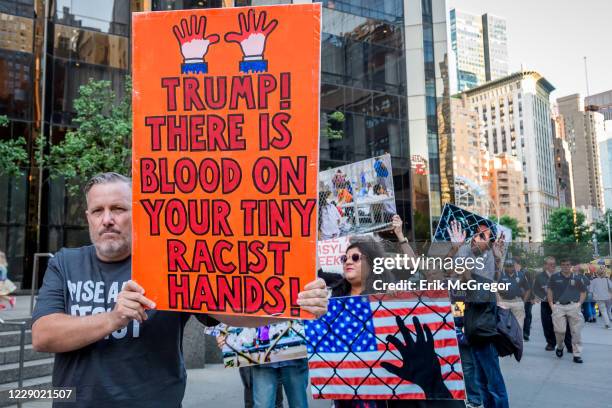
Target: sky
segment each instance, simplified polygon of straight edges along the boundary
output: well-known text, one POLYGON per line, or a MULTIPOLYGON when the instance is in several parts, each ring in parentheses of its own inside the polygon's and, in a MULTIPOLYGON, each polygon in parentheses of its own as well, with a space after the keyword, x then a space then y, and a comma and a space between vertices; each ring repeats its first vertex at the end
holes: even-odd
POLYGON ((455 7, 464 11, 476 14, 490 13, 507 19, 509 62, 510 73, 519 71, 522 63, 525 69, 538 71, 557 88, 552 95, 554 99, 575 93, 586 95, 586 87, 584 57, 587 56, 589 90, 591 94, 612 90, 612 0, 447 0, 449 9, 455 7))

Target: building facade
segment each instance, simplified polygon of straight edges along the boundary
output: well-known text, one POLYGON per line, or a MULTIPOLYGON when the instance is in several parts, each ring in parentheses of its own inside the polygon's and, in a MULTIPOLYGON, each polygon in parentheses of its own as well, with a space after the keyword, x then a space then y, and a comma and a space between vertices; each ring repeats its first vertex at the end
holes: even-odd
POLYGON ((451 97, 452 141, 454 156, 454 166, 453 170, 455 183, 455 204, 479 214, 487 216, 496 215, 495 206, 491 201, 489 190, 490 156, 484 145, 479 129, 479 120, 477 112, 471 108, 464 93, 459 97, 451 97))
POLYGON ((576 208, 573 185, 572 162, 568 142, 556 136, 554 139, 555 157, 555 169, 557 181, 557 185, 559 200, 560 207, 576 208))
POLYGON ((569 144, 566 138, 564 120, 558 111, 558 106, 554 104, 551 110, 551 127, 553 132, 555 155, 555 170, 557 181, 557 189, 560 207, 575 208, 575 202, 573 186, 572 159, 569 144))
POLYGON ((485 63, 485 77, 486 81, 490 81, 498 79, 508 75, 509 71, 508 60, 508 51, 507 24, 505 19, 486 13, 482 15, 483 37, 483 43, 485 63))
POLYGON ((485 71, 485 61, 483 41, 483 30, 481 17, 455 9, 450 9, 450 26, 451 44, 455 59, 455 70, 457 89, 459 92, 476 87, 485 82, 486 78, 485 71))
POLYGON ((583 102, 579 94, 575 94, 557 99, 559 113, 563 118, 565 129, 565 137, 568 143, 573 163, 572 169, 574 185, 575 206, 581 208, 593 218, 598 219, 598 213, 603 213, 605 207, 604 202, 603 189, 598 140, 604 140, 604 116, 598 112, 585 109, 583 102))
POLYGON ((604 116, 604 120, 612 120, 612 90, 592 95, 585 97, 585 105, 591 107, 600 113, 604 116))
POLYGON ((507 30, 505 19, 489 14, 477 15, 456 9, 451 9, 449 14, 451 46, 454 58, 454 72, 456 83, 456 91, 459 92, 479 86, 486 82, 504 77, 509 74, 508 63, 507 30))
POLYGON ((481 136, 489 153, 493 156, 505 153, 517 158, 521 162, 524 178, 527 234, 530 241, 539 242, 543 239, 544 229, 550 213, 559 206, 554 165, 554 143, 552 134, 549 97, 554 88, 545 78, 535 71, 523 71, 502 78, 465 92, 469 102, 478 115, 481 136))
POLYGON ((604 123, 605 137, 599 142, 600 156, 600 160, 602 176, 602 180, 604 193, 604 202, 606 210, 612 209, 612 120, 606 120, 604 123))
POLYGON ((489 194, 495 205, 496 215, 500 217, 506 215, 515 218, 520 226, 526 229, 527 225, 525 202, 524 198, 525 194, 524 177, 522 165, 518 158, 508 153, 502 153, 491 159, 490 163, 489 194))
MULTIPOLYGON (((406 222, 411 239, 430 240, 432 223, 439 217, 443 201, 452 201, 452 183, 450 133, 446 15, 445 0, 409 0, 337 1, 323 0, 321 74, 321 169, 334 167, 387 152, 391 154, 398 212, 406 222), (322 130, 329 126, 335 129, 331 138, 322 130)), ((75 99, 81 86, 91 78, 109 80, 118 97, 122 97, 126 77, 130 69, 130 12, 199 8, 285 4, 292 1, 264 0, 96 0, 7 0, 0 3, 0 115, 7 115, 11 121, 7 128, 0 128, 0 137, 5 139, 25 136, 30 154, 34 155, 34 141, 40 135, 52 143, 58 143, 73 125, 75 99)), ((0 196, 0 248, 8 253, 10 278, 29 288, 34 252, 54 252, 65 246, 79 246, 89 242, 82 198, 69 198, 61 181, 50 181, 32 162, 20 178, 0 177, 0 188, 8 193, 0 196)))

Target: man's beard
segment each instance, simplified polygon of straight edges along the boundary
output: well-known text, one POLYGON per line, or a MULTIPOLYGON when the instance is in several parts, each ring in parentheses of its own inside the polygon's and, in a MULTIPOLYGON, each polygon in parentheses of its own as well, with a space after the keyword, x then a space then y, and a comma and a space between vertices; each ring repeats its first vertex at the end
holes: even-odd
POLYGON ((130 252, 130 239, 118 234, 117 239, 102 239, 101 235, 105 232, 109 231, 104 231, 95 238, 90 233, 90 237, 99 255, 103 256, 103 257, 112 259, 130 252))
POLYGON ((488 245, 483 249, 481 249, 479 244, 475 241, 473 241, 472 250, 473 254, 476 255, 482 255, 490 249, 488 245))

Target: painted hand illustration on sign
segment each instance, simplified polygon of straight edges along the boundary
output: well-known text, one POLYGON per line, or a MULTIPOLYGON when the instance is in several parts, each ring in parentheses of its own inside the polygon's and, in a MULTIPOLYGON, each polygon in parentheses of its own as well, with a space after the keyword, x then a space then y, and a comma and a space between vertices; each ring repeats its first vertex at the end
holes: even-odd
POLYGON ((266 26, 265 22, 267 15, 265 11, 260 12, 256 21, 255 11, 252 9, 248 11, 248 17, 243 13, 239 13, 239 18, 240 32, 229 32, 224 37, 226 42, 235 42, 240 45, 243 55, 243 59, 239 64, 239 69, 241 73, 258 72, 267 72, 268 68, 268 62, 264 58, 264 52, 267 40, 272 31, 278 26, 278 20, 272 20, 266 26))
POLYGON ((444 383, 442 376, 440 363, 436 354, 433 335, 429 327, 425 325, 424 330, 417 316, 413 317, 413 321, 416 338, 415 340, 401 318, 396 315, 396 321, 399 329, 405 341, 403 342, 395 336, 390 335, 386 338, 388 342, 395 346, 401 355, 403 364, 399 367, 387 362, 382 362, 381 366, 391 373, 422 388, 428 399, 449 399, 453 397, 444 383))
POLYGON ((211 45, 219 42, 220 38, 218 34, 212 34, 205 38, 206 19, 203 15, 198 20, 196 16, 192 14, 189 25, 186 19, 181 19, 180 27, 177 25, 173 26, 173 32, 179 43, 184 62, 181 66, 181 73, 185 74, 192 73, 208 73, 208 65, 203 59, 208 52, 211 45))

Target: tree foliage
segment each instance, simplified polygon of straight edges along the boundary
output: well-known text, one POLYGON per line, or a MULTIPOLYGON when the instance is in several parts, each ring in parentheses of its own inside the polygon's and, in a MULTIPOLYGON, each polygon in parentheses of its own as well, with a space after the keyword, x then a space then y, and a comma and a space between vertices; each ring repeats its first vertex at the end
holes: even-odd
POLYGON ((575 262, 584 262, 589 261, 592 257, 592 250, 590 244, 590 230, 584 214, 580 212, 575 212, 570 208, 559 208, 552 212, 545 227, 544 247, 546 255, 551 255, 560 258, 568 257, 575 262))
POLYGON ((90 80, 87 84, 80 86, 78 98, 73 102, 76 113, 73 122, 77 127, 66 133, 64 140, 57 144, 50 146, 49 153, 43 160, 43 164, 48 168, 51 178, 63 177, 66 182, 68 192, 73 195, 78 193, 83 182, 98 173, 112 171, 127 175, 131 174, 131 135, 132 129, 131 106, 131 79, 126 78, 125 96, 117 102, 117 96, 112 89, 111 82, 106 80, 98 81, 90 80))
POLYGON ((346 119, 344 114, 339 111, 334 111, 333 113, 327 114, 327 119, 324 131, 324 135, 329 139, 333 140, 342 139, 344 136, 344 132, 343 127, 346 119))
POLYGON ((495 222, 500 224, 506 227, 512 231, 512 240, 515 240, 519 238, 523 238, 526 236, 525 231, 523 227, 519 225, 519 221, 515 218, 508 215, 502 215, 498 220, 496 216, 491 217, 490 219, 495 222))
POLYGON ((610 236, 608 230, 608 217, 610 221, 610 225, 612 228, 612 210, 608 209, 605 213, 602 218, 596 221, 592 225, 592 232, 595 236, 597 240, 599 248, 599 255, 605 255, 612 256, 612 253, 609 253, 609 242, 610 236))
MULTIPOLYGON (((0 140, 0 175, 6 175, 10 177, 15 177, 23 174, 23 169, 26 165, 28 161, 27 142, 23 136, 20 136, 14 139, 4 140, 0 140)), ((7 117, 1 114, 0 119, 0 127, 7 127, 10 123, 7 117)))

